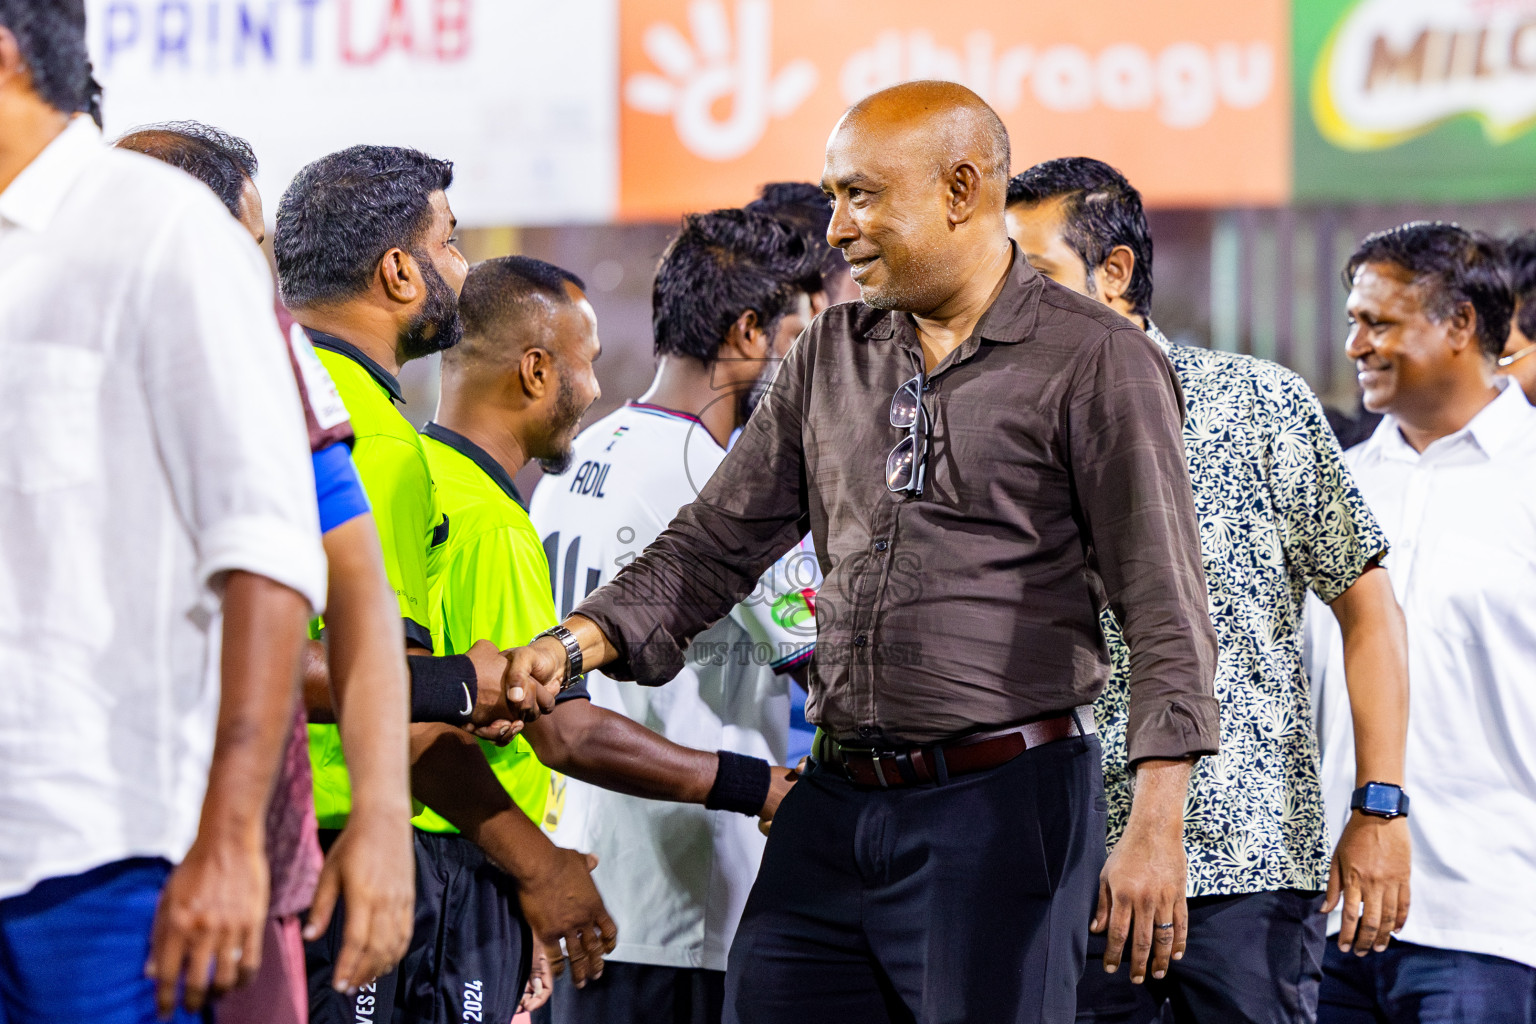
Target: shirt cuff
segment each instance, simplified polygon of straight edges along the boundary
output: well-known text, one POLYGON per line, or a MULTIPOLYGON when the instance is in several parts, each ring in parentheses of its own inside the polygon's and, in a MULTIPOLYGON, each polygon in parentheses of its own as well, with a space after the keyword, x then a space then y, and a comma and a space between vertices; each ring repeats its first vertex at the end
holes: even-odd
POLYGON ((607 598, 594 598, 580 604, 571 612, 592 620, 619 652, 617 658, 602 668, 603 674, 616 680, 635 681, 642 685, 657 686, 667 683, 679 673, 684 666, 683 647, 659 624, 651 623, 641 639, 637 639, 648 626, 638 621, 628 623, 623 609, 615 608, 607 598))
POLYGON ((318 523, 307 529, 288 520, 272 516, 242 516, 225 520, 202 532, 198 540, 200 556, 197 571, 198 580, 212 591, 219 576, 232 571, 243 571, 265 577, 294 590, 306 599, 316 614, 324 612, 327 589, 327 565, 318 530, 318 523))
POLYGON ((1200 694, 1187 694, 1162 700, 1149 708, 1135 707, 1136 696, 1132 686, 1131 696, 1132 706, 1128 730, 1128 763, 1132 765, 1144 759, 1177 759, 1213 755, 1218 752, 1220 731, 1219 704, 1216 698, 1200 694))

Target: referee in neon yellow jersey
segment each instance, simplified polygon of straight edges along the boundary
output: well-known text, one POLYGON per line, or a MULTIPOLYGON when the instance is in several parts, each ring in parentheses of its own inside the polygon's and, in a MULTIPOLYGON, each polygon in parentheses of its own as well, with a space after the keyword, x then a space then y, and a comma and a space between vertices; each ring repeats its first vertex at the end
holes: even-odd
MULTIPOLYGON (((413 721, 411 732, 413 794, 463 830, 464 836, 446 833, 446 822, 415 831, 417 928, 401 965, 360 991, 336 992, 326 985, 346 927, 342 912, 307 947, 312 1020, 319 1024, 413 1020, 463 1020, 483 1011, 488 980, 503 975, 503 963, 526 963, 523 916, 540 931, 581 936, 595 965, 617 933, 591 880, 586 857, 554 846, 510 799, 471 736, 453 725, 468 723, 480 697, 500 707, 499 719, 512 715, 500 698, 502 659, 494 644, 478 643, 447 658, 433 655, 427 579, 453 528, 438 506, 420 437, 395 407, 402 397, 396 375, 404 362, 453 347, 461 336, 457 299, 467 268, 454 243, 455 220, 446 196, 453 166, 412 149, 359 145, 323 158, 300 171, 279 202, 274 243, 283 299, 305 330, 346 404, 356 437, 353 458, 375 514, 387 576, 399 602, 411 672, 413 721), (434 898, 454 907, 454 917, 428 933, 419 924, 434 898)), ((311 754, 320 829, 340 829, 350 809, 348 778, 333 728, 312 725, 311 754)), ((309 699, 311 711, 329 702, 309 699)))
MULTIPOLYGON (((578 278, 543 261, 514 255, 481 263, 470 271, 459 302, 465 339, 443 357, 440 403, 435 421, 424 427, 424 447, 443 511, 453 525, 431 580, 432 625, 438 651, 453 654, 486 637, 502 648, 524 644, 557 622, 546 553, 512 476, 533 458, 555 473, 568 467, 583 415, 600 393, 592 364, 600 353, 596 319, 578 278)), ((506 747, 485 746, 487 757, 504 786, 533 818, 542 816, 551 768, 586 782, 636 796, 697 804, 771 819, 794 776, 752 756, 683 748, 630 719, 593 704, 579 682, 562 693, 554 711, 531 723, 506 747)), ((578 983, 585 953, 576 935, 541 934, 549 958, 558 959, 563 938, 578 983)), ((484 1020, 508 1020, 517 1002, 488 1002, 484 1020)), ((547 987, 531 992, 525 1008, 536 1008, 548 996, 547 987)), ((456 914, 449 901, 428 898, 422 904, 456 914)), ((427 811, 416 826, 435 827, 442 821, 427 811)), ((435 930, 418 909, 418 933, 435 930)))

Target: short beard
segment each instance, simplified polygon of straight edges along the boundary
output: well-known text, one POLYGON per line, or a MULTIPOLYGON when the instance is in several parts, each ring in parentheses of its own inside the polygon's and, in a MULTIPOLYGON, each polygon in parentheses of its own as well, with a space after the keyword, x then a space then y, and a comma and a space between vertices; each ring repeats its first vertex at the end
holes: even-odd
POLYGON ((536 458, 543 472, 553 475, 562 475, 570 469, 575 459, 573 444, 586 408, 581 407, 570 382, 562 375, 557 388, 555 409, 551 417, 550 434, 553 450, 536 458))
POLYGON ((763 371, 742 393, 739 400, 740 423, 744 426, 769 393, 782 360, 778 358, 769 359, 763 371))
POLYGON ((458 298, 424 254, 413 254, 422 272, 427 291, 427 297, 422 307, 412 318, 400 335, 398 343, 403 363, 455 347, 462 340, 463 328, 458 309, 458 298))

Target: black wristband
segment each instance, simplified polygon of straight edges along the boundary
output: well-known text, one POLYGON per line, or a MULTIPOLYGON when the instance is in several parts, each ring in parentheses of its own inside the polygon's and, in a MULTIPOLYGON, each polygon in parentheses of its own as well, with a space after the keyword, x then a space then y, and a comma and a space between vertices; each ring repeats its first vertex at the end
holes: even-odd
POLYGON ((771 765, 762 759, 724 750, 718 752, 719 764, 715 781, 703 805, 708 809, 733 811, 757 817, 767 799, 771 786, 771 765))
POLYGON ((478 694, 477 678, 474 663, 467 655, 440 657, 421 655, 407 655, 411 692, 411 721, 418 723, 441 723, 464 725, 470 721, 478 694))

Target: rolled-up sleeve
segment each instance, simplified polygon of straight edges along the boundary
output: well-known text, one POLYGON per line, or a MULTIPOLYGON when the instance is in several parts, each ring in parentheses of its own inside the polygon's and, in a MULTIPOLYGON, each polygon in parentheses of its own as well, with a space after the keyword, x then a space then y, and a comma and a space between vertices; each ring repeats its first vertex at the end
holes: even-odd
POLYGON ((695 635, 719 620, 752 591, 765 570, 805 534, 806 488, 801 424, 812 347, 809 331, 792 348, 734 447, 694 501, 683 508, 654 542, 638 557, 573 611, 595 622, 619 651, 618 660, 604 667, 604 674, 652 686, 667 682, 682 668, 685 648, 695 635))
POLYGON ((1068 413, 1072 472, 1091 556, 1130 651, 1129 762, 1150 758, 1178 758, 1216 753, 1219 734, 1218 707, 1213 691, 1217 641, 1209 618, 1192 490, 1181 436, 1182 396, 1168 360, 1138 330, 1116 330, 1091 350, 1074 379, 1068 413))
POLYGON ((314 478, 303 414, 286 348, 273 315, 271 276, 257 249, 215 201, 189 203, 169 214, 167 226, 145 254, 141 292, 133 298, 143 306, 140 321, 153 326, 142 342, 144 376, 158 451, 179 510, 195 543, 198 579, 216 591, 223 575, 236 569, 261 575, 300 592, 317 612, 324 609, 326 565, 320 538, 314 478))

